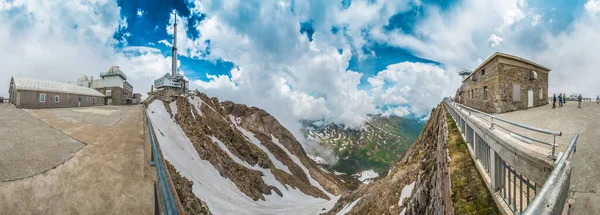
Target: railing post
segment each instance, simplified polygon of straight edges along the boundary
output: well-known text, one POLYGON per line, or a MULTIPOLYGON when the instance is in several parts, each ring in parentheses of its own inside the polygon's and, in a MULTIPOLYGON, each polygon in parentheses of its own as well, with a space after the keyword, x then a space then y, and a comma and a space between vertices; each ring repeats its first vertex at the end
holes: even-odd
POLYGON ((554 138, 552 146, 552 159, 555 160, 556 158, 555 154, 556 140, 556 135, 553 135, 554 138))
POLYGON ((494 130, 494 117, 491 117, 491 125, 490 130, 494 130))

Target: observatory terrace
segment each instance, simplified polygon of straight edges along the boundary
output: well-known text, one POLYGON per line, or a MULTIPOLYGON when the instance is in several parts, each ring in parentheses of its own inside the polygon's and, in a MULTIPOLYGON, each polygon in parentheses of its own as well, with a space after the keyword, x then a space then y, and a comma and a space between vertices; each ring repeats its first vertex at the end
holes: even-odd
POLYGON ((600 134, 597 129, 600 125, 600 105, 590 102, 583 102, 582 108, 577 108, 577 102, 568 102, 562 107, 553 108, 549 105, 492 115, 446 100, 446 106, 459 127, 482 176, 488 187, 494 194, 497 204, 507 213, 523 214, 550 213, 555 214, 566 213, 571 204, 571 214, 600 214, 600 192, 600 184, 597 180, 600 176, 600 171, 597 167, 600 162, 600 158, 597 154, 600 149, 600 134), (541 210, 530 210, 541 202, 541 210), (552 143, 556 144, 554 157, 552 143), (557 204, 547 207, 550 202, 557 204))

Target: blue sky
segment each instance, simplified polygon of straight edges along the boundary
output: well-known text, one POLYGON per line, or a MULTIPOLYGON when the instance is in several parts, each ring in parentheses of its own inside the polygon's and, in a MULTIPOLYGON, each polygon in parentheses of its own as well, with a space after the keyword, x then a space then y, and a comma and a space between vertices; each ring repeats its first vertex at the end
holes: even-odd
MULTIPOLYGON (((399 1, 387 0, 349 0, 329 1, 271 0, 221 1, 217 0, 141 1, 86 1, 59 3, 48 0, 11 0, 0 3, 0 27, 7 30, 0 32, 0 56, 4 61, 0 79, 9 80, 11 76, 25 76, 71 82, 80 74, 96 76, 113 65, 119 65, 128 74, 136 92, 148 92, 153 80, 170 71, 173 31, 178 31, 179 69, 190 81, 192 87, 213 96, 262 108, 274 115, 288 127, 294 127, 299 119, 323 120, 358 128, 368 119, 367 114, 379 114, 421 118, 443 97, 453 95, 460 83, 457 71, 474 68, 494 52, 501 51, 535 61, 552 69, 550 80, 550 92, 581 92, 592 96, 599 93, 595 60, 600 56, 595 50, 600 49, 600 0, 551 1, 531 0, 458 0, 454 1, 416 0, 399 1), (177 30, 171 27, 176 19, 179 24, 177 30)), ((0 87, 7 88, 7 80, 0 87)))

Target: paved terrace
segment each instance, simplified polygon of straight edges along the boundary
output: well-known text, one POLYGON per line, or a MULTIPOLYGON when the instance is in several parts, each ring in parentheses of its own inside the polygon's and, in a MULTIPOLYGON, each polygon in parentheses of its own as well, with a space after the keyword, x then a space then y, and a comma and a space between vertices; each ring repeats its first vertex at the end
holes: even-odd
MULTIPOLYGON (((31 110, 11 109, 12 114, 17 114, 28 121, 24 126, 19 120, 11 121, 11 125, 21 129, 23 133, 20 137, 24 143, 35 140, 35 136, 51 134, 57 136, 49 143, 40 145, 44 150, 22 150, 17 147, 7 148, 1 153, 14 153, 23 157, 42 156, 38 160, 57 157, 52 155, 58 150, 66 151, 59 158, 65 162, 55 162, 34 174, 24 174, 25 178, 0 182, 0 214, 151 214, 153 210, 153 181, 154 173, 148 162, 149 154, 144 139, 144 116, 142 106, 68 108, 31 110), (83 148, 71 147, 73 141, 77 144, 84 144, 83 148), (36 133, 37 128, 43 128, 43 133, 36 133)), ((14 165, 27 166, 22 162, 3 163, 13 170, 22 168, 14 165)))
MULTIPOLYGON (((501 114, 496 114, 501 118, 541 128, 556 130, 563 132, 562 137, 557 137, 556 142, 559 144, 558 151, 564 151, 568 143, 572 138, 575 133, 579 133, 580 137, 577 143, 576 151, 572 158, 573 169, 571 177, 571 184, 569 194, 573 214, 600 214, 600 115, 600 106, 593 102, 583 102, 581 109, 577 108, 577 102, 571 100, 563 107, 558 107, 554 109, 549 105, 501 114)), ((552 142, 552 136, 533 132, 507 125, 506 127, 513 131, 545 141, 552 142)), ((543 147, 550 149, 550 146, 543 147)))

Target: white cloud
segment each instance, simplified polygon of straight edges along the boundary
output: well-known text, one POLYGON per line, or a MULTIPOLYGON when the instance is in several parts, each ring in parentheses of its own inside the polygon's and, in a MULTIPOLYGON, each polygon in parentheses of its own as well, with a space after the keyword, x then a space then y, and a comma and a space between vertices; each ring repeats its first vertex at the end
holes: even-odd
POLYGON ((440 102, 442 98, 448 95, 453 95, 455 91, 460 84, 461 79, 455 71, 451 70, 445 70, 435 65, 420 63, 404 62, 390 65, 384 70, 379 72, 375 78, 382 80, 391 87, 386 88, 383 86, 374 86, 373 95, 377 104, 382 105, 410 105, 410 111, 414 114, 421 116, 428 114, 431 108, 440 102))
POLYGON ((145 12, 140 8, 138 8, 136 14, 137 16, 141 18, 142 17, 144 16, 145 12))
MULTIPOLYGON (((600 86, 597 84, 600 79, 600 74, 598 71, 597 62, 600 57, 600 53, 596 50, 600 50, 600 41, 596 38, 600 38, 600 21, 594 16, 597 14, 589 14, 576 19, 568 29, 570 30, 555 35, 549 32, 545 33, 544 42, 546 49, 541 50, 534 60, 552 69, 550 73, 549 93, 580 93, 585 97, 590 97, 595 98, 600 92, 600 86)), ((585 8, 590 7, 588 2, 585 8)))
POLYGON ((533 26, 535 26, 539 24, 541 17, 541 15, 537 14, 535 15, 534 15, 532 19, 533 19, 532 23, 530 24, 533 26))
MULTIPOLYGON (((0 89, 8 89, 9 80, 11 76, 23 76, 74 83, 80 73, 99 78, 99 72, 105 72, 110 66, 119 65, 129 78, 129 82, 134 86, 134 91, 144 93, 149 91, 152 80, 169 71, 170 57, 165 58, 158 50, 147 47, 127 47, 120 51, 114 50, 113 45, 121 41, 113 39, 114 32, 118 30, 124 33, 128 26, 126 18, 120 19, 119 8, 115 2, 109 1, 100 2, 96 1, 75 1, 67 3, 54 1, 33 1, 15 0, 15 1, 0 3, 0 30, 0 48, 0 57, 3 61, 0 73, 0 89), (90 13, 90 11, 99 11, 99 13, 90 13)), ((1 90, 0 95, 6 96, 7 90, 1 90)), ((130 35, 126 32, 121 40, 130 35)))
POLYGON ((584 7, 587 12, 592 15, 596 15, 600 14, 600 0, 589 0, 585 3, 584 7))
POLYGON ((384 116, 388 116, 392 115, 401 116, 399 117, 405 116, 410 114, 409 108, 408 108, 404 106, 398 106, 400 107, 392 108, 391 108, 385 111, 382 115, 384 116))
POLYGON ((491 34, 489 38, 488 37, 488 42, 490 46, 490 47, 495 48, 499 46, 503 40, 504 39, 494 34, 491 34))

